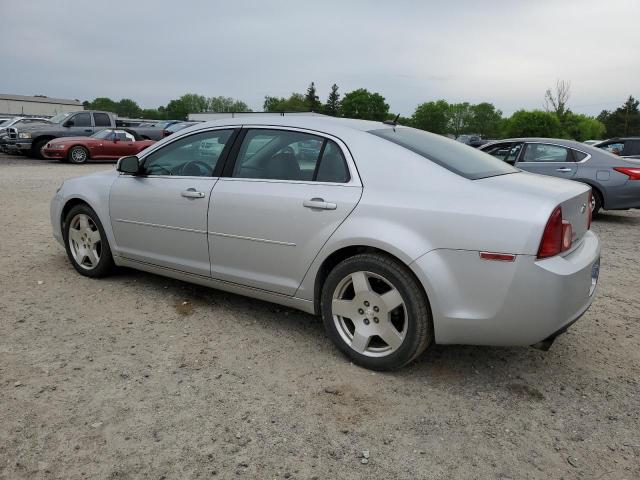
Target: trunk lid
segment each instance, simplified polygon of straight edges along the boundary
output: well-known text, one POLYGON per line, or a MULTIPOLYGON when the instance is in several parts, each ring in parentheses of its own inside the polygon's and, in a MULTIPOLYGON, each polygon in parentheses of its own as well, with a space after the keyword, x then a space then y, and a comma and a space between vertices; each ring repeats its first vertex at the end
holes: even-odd
POLYGON ((572 248, 565 254, 577 247, 589 227, 590 203, 590 186, 579 182, 525 172, 504 175, 477 180, 477 182, 489 183, 503 191, 508 191, 520 196, 539 200, 540 204, 548 203, 549 210, 546 218, 551 215, 556 206, 560 206, 562 210, 562 217, 572 225, 572 248))

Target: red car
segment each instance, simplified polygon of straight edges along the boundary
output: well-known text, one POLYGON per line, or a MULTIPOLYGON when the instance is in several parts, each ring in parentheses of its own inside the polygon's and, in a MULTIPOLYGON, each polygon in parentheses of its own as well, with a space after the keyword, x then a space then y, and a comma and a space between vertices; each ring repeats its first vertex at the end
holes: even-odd
POLYGON ((49 141, 42 150, 44 157, 79 164, 92 160, 116 160, 123 156, 136 155, 156 141, 141 139, 135 132, 125 129, 106 129, 98 132, 89 137, 62 137, 49 141))

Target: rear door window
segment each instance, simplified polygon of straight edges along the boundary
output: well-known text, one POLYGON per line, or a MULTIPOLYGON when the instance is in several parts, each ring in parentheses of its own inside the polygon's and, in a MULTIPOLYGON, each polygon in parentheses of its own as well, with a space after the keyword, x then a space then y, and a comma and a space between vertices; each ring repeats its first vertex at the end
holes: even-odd
POLYGON ((520 162, 552 162, 556 163, 563 162, 573 162, 573 156, 568 148, 556 145, 543 144, 534 144, 527 144, 526 149, 520 162))
POLYGON ((108 115, 104 113, 94 113, 94 118, 95 126, 97 127, 108 126, 106 127, 111 126, 111 124, 110 119, 108 115))
POLYGON ((236 178, 246 178, 295 181, 313 181, 337 183, 346 183, 349 179, 348 171, 344 157, 338 145, 331 140, 318 136, 302 132, 273 129, 249 129, 246 134, 237 156, 232 175, 236 178))

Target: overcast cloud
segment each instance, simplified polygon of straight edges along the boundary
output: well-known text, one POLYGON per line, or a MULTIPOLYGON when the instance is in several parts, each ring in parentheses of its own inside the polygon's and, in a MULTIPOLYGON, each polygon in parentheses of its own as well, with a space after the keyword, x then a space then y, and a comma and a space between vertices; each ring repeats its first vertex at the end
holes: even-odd
POLYGON ((302 92, 315 80, 322 101, 335 81, 343 94, 360 86, 383 94, 394 113, 411 114, 418 103, 441 98, 451 101, 491 102, 508 114, 519 108, 542 108, 545 89, 561 78, 572 82, 571 108, 576 112, 594 114, 620 105, 628 95, 640 96, 640 0, 426 1, 202 1, 26 1, 0 0, 0 92, 91 100, 98 96, 135 99, 142 107, 157 107, 189 91, 207 96, 226 95, 246 101, 253 110, 261 110, 264 95, 287 96, 293 91, 302 92))

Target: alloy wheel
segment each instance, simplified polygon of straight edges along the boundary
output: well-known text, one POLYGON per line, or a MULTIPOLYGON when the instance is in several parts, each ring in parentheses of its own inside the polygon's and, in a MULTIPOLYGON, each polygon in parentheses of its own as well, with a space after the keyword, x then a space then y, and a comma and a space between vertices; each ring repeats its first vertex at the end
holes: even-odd
POLYGON ((78 265, 86 270, 90 270, 96 267, 99 263, 102 250, 102 245, 100 232, 97 226, 91 218, 91 217, 85 214, 79 213, 72 218, 68 233, 68 241, 72 256, 78 265))
POLYGON ((78 163, 84 163, 87 159, 87 155, 86 151, 82 148, 81 147, 77 147, 72 149, 71 154, 71 158, 73 162, 78 163))
POLYGON ((407 310, 402 296, 397 288, 388 280, 382 276, 371 272, 359 271, 350 274, 338 284, 333 294, 331 307, 333 319, 337 330, 345 343, 358 353, 370 357, 382 357, 392 354, 403 344, 408 328, 407 310))

